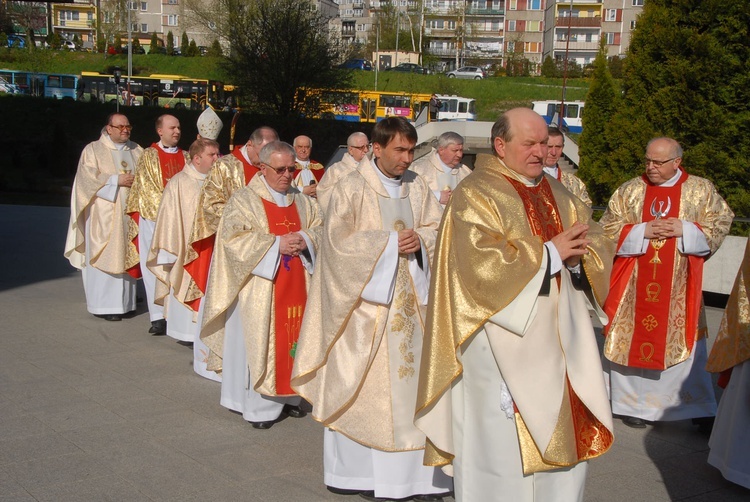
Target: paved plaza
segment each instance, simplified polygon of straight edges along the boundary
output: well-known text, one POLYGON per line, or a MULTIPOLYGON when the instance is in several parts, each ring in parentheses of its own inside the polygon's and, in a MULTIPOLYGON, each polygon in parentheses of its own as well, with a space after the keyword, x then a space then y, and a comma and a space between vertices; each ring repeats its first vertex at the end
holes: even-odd
MULTIPOLYGON (((143 303, 135 315, 120 322, 107 322, 87 314, 80 275, 62 256, 69 212, 66 208, 0 205, 0 403, 0 501, 310 501, 355 502, 362 498, 330 494, 322 483, 322 427, 310 418, 286 419, 265 431, 252 429, 240 416, 219 406, 219 384, 199 377, 192 371, 192 349, 169 338, 147 335, 150 324, 143 303)), ((725 481, 717 470, 707 464, 708 441, 688 421, 658 424, 643 430, 630 429, 616 419, 614 449, 590 464, 585 500, 608 502, 672 501, 710 502, 750 501, 750 491, 725 481)), ((709 326, 714 336, 723 311, 710 308, 709 326)))

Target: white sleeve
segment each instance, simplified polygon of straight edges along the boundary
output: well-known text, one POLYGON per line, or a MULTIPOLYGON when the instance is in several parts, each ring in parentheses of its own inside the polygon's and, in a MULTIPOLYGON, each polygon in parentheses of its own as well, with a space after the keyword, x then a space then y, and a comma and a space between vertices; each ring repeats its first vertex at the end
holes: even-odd
POLYGON ((683 236, 678 239, 677 246, 679 251, 684 254, 703 256, 710 254, 710 248, 704 233, 692 222, 681 220, 683 227, 683 236))
POLYGON ((387 305, 391 302, 395 285, 398 263, 398 232, 394 231, 390 233, 388 242, 384 251, 375 266, 370 280, 365 286, 362 293, 362 299, 378 304, 387 305))
POLYGON ((534 277, 527 284, 524 288, 506 307, 490 317, 489 321, 519 336, 523 335, 536 314, 537 299, 545 277, 548 257, 547 246, 545 246, 543 258, 540 267, 534 277))
POLYGON ((119 188, 119 174, 115 174, 110 176, 106 184, 102 188, 97 191, 97 197, 113 202, 116 200, 119 188))
POLYGON ((269 280, 273 280, 278 270, 280 262, 280 237, 276 236, 274 243, 255 268, 253 269, 252 274, 269 280))
POLYGON ((421 257, 422 267, 419 266, 419 262, 416 258, 415 253, 408 254, 408 259, 409 271, 413 281, 418 302, 422 305, 426 305, 428 300, 429 286, 431 274, 430 268, 429 257, 423 244, 420 249, 421 257))
POLYGON ((304 231, 300 231, 299 233, 305 241, 307 245, 306 251, 308 251, 309 255, 309 260, 307 254, 308 253, 300 253, 299 256, 301 260, 303 265, 309 274, 312 274, 314 270, 314 266, 316 258, 315 251, 312 242, 309 237, 304 231))
POLYGON ((544 244, 548 254, 550 262, 550 276, 553 276, 558 273, 562 270, 562 260, 557 249, 551 241, 548 241, 544 244))
POLYGON ((650 240, 645 238, 645 233, 646 223, 640 223, 633 226, 631 230, 616 253, 619 256, 636 256, 644 254, 648 247, 650 240))

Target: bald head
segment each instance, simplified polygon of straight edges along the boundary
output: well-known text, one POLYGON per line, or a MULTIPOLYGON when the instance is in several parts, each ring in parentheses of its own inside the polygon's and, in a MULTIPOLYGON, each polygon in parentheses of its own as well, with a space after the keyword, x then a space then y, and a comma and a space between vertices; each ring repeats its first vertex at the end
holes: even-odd
POLYGON ((529 179, 534 179, 541 175, 547 153, 548 128, 546 123, 542 117, 529 108, 514 108, 504 113, 492 127, 492 141, 494 152, 505 163, 508 168, 529 179))

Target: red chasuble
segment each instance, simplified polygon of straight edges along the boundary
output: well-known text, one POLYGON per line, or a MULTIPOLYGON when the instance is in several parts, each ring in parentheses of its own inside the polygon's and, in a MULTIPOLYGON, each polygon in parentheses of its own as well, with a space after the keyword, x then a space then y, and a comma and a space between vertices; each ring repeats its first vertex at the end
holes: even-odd
MULTIPOLYGON (((681 326, 670 325, 670 305, 672 297, 677 238, 661 240, 651 239, 645 254, 635 257, 616 256, 611 277, 610 292, 603 308, 609 319, 613 319, 622 300, 628 282, 633 273, 637 273, 635 296, 634 327, 627 366, 640 368, 662 370, 666 368, 665 355, 668 336, 676 330, 681 331, 690 352, 695 342, 701 304, 702 277, 704 257, 688 256, 688 269, 685 316, 672 316, 674 321, 681 326)), ((678 218, 680 213, 681 189, 689 174, 684 173, 673 187, 663 187, 650 183, 645 175, 642 180, 647 184, 641 218, 642 223, 662 218, 678 218)), ((619 249, 634 225, 627 225, 622 229, 618 244, 619 249)), ((603 332, 607 333, 609 326, 603 332)))
MULTIPOLYGON (((305 275, 305 270, 300 258, 282 255, 278 272, 274 280, 274 309, 275 333, 276 395, 291 395, 295 394, 290 385, 294 354, 298 338, 307 297, 305 275)), ((270 232, 275 235, 280 236, 301 230, 300 218, 295 203, 287 207, 280 207, 273 203, 263 199, 264 208, 267 216, 270 232)))
POLYGON ((232 153, 233 156, 239 160, 242 164, 244 173, 245 181, 245 185, 249 184, 249 183, 256 174, 260 172, 259 167, 254 166, 245 159, 245 157, 240 150, 243 147, 237 147, 232 153))
POLYGON ((184 168, 185 162, 184 154, 182 150, 178 148, 176 153, 170 153, 166 152, 156 143, 150 145, 157 150, 162 178, 162 186, 165 187, 169 180, 176 174, 180 172, 184 168))
MULTIPOLYGON (((506 176, 522 200, 533 235, 541 236, 546 243, 564 230, 556 203, 548 181, 544 179, 536 186, 532 187, 506 176)), ((614 438, 611 433, 589 410, 577 395, 566 377, 569 398, 578 458, 583 460, 600 454, 610 448, 614 438)), ((519 412, 514 402, 514 412, 519 412)), ((558 288, 560 279, 558 275, 557 280, 558 288)))

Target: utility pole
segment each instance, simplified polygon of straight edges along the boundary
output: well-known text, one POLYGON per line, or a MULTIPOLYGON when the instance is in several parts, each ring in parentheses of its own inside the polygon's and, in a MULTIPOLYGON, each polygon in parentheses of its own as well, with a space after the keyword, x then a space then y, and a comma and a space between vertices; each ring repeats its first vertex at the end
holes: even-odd
POLYGON ((568 27, 567 31, 564 67, 561 103, 560 112, 558 116, 558 127, 562 132, 563 128, 563 118, 565 114, 565 108, 564 108, 566 96, 566 87, 568 68, 568 57, 571 32, 573 8, 573 0, 570 0, 570 9, 568 17, 568 27))

